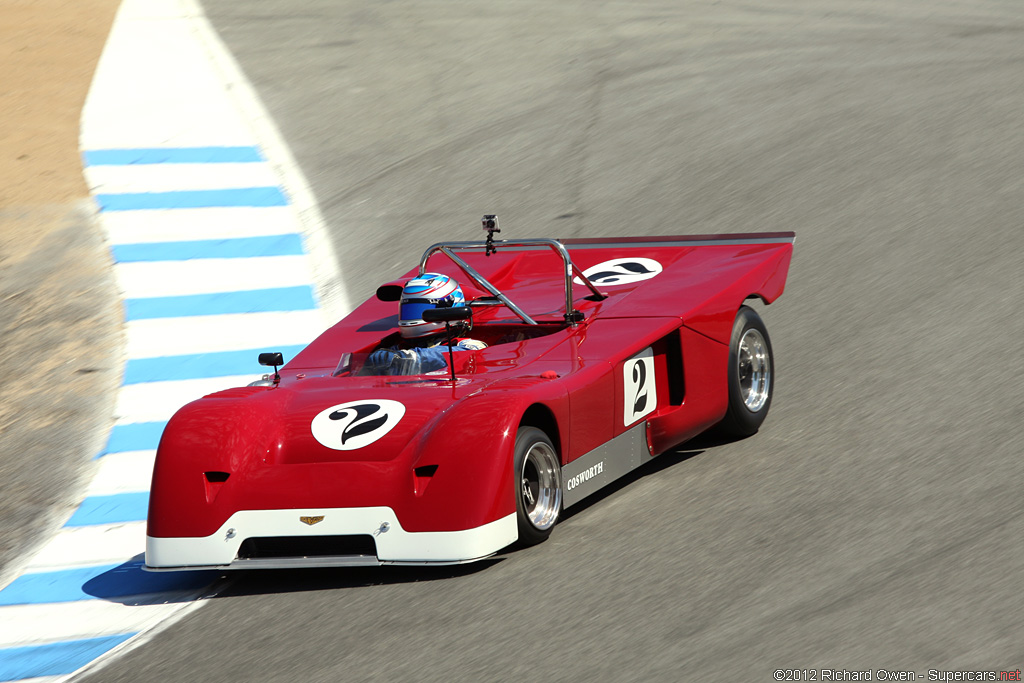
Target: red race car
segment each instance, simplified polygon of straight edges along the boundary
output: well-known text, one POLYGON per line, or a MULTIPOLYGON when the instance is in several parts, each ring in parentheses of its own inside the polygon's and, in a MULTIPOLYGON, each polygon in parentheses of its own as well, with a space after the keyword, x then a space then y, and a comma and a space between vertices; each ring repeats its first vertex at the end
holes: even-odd
POLYGON ((388 285, 309 345, 278 372, 281 354, 261 354, 260 363, 276 367, 262 382, 209 395, 182 407, 167 424, 157 454, 149 507, 146 566, 156 570, 462 563, 485 558, 512 544, 534 544, 546 539, 563 511, 657 455, 713 427, 736 437, 756 433, 770 407, 773 385, 772 348, 764 324, 745 300, 757 297, 769 304, 783 293, 793 247, 794 233, 553 240, 495 240, 496 218, 485 216, 486 241, 440 243, 427 249, 418 267, 388 285))

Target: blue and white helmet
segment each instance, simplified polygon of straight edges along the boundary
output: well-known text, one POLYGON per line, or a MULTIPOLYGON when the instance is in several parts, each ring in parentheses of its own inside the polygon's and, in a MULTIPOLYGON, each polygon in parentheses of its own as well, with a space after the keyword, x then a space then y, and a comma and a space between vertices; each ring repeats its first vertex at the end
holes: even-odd
POLYGON ((406 283, 403 289, 400 306, 399 327, 401 335, 406 338, 414 338, 434 334, 445 329, 444 322, 424 322, 423 311, 429 308, 466 306, 462 289, 455 280, 446 275, 434 273, 425 273, 406 283))

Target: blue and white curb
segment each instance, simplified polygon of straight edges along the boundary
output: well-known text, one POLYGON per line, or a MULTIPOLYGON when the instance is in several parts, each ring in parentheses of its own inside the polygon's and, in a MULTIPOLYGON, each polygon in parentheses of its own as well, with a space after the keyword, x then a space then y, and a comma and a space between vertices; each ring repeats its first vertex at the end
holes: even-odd
POLYGON ((349 308, 313 197, 270 120, 194 0, 123 0, 83 113, 81 141, 86 177, 101 212, 124 305, 126 348, 124 381, 117 400, 115 423, 83 502, 56 536, 30 560, 24 572, 0 592, 0 681, 61 682, 145 638, 202 602, 195 599, 209 592, 217 573, 147 573, 141 570, 150 480, 155 452, 164 424, 181 405, 212 391, 246 384, 263 373, 255 358, 260 351, 281 351, 289 358, 349 308))

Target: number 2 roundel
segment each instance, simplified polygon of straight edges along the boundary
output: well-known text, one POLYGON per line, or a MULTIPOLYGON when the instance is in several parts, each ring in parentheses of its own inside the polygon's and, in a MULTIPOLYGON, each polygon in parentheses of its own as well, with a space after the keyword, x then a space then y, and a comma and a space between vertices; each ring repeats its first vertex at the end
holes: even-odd
MULTIPOLYGON (((606 261, 586 269, 583 273, 595 286, 606 286, 630 284, 652 278, 662 272, 663 267, 657 260, 641 257, 624 257, 606 261)), ((578 284, 583 284, 582 280, 578 277, 573 280, 578 284)))
POLYGON ((352 401, 327 408, 316 415, 311 422, 311 432, 318 442, 327 447, 336 450, 355 450, 371 444, 382 437, 394 428, 404 415, 406 407, 400 402, 384 399, 352 401))
POLYGON ((649 347, 633 357, 625 361, 623 365, 624 409, 624 425, 628 426, 654 411, 657 405, 654 356, 653 349, 649 347))

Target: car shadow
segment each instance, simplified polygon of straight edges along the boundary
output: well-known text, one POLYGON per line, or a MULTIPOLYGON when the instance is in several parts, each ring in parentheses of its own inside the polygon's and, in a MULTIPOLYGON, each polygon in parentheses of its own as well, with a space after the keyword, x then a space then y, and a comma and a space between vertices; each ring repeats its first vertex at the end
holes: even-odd
POLYGON ((567 510, 563 510, 559 522, 564 522, 585 512, 592 507, 617 494, 623 489, 627 488, 639 480, 702 454, 703 450, 665 453, 648 463, 639 467, 612 483, 591 494, 567 510))
POLYGON ((736 438, 704 433, 653 458, 612 483, 593 493, 574 505, 571 509, 564 511, 561 517, 563 521, 570 519, 643 478, 660 472, 705 453, 708 450, 740 440, 736 438))
POLYGON ((382 566, 347 568, 306 568, 267 570, 147 572, 143 568, 144 560, 141 554, 113 568, 102 568, 94 575, 85 579, 80 588, 82 596, 132 606, 191 602, 195 600, 252 595, 330 590, 453 579, 479 572, 502 561, 499 556, 468 564, 437 566, 382 566))
POLYGON ((224 589, 214 597, 218 598, 358 588, 449 580, 470 576, 504 561, 503 557, 497 556, 466 564, 435 566, 392 566, 386 565, 370 567, 263 570, 247 570, 232 572, 224 589))
POLYGON ((59 577, 59 581, 81 582, 79 590, 83 597, 95 598, 128 606, 139 606, 193 601, 199 597, 221 576, 222 572, 216 571, 149 572, 143 569, 144 555, 140 553, 122 564, 112 567, 101 567, 83 570, 59 577))

